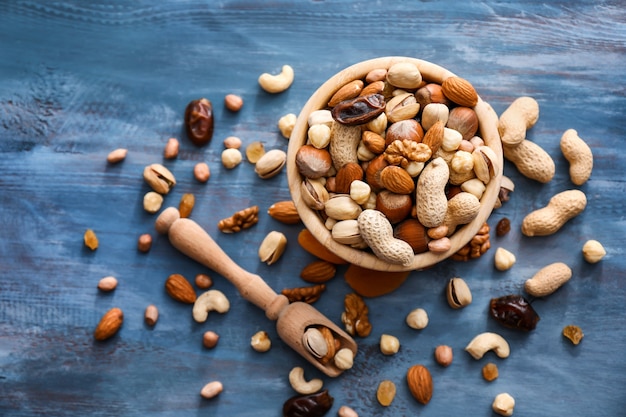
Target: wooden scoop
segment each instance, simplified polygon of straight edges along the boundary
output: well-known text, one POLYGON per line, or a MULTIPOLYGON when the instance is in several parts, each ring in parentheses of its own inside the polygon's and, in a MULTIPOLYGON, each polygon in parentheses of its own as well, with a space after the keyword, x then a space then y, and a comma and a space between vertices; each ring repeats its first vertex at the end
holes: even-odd
POLYGON ((168 234, 171 244, 181 252, 223 276, 233 284, 245 299, 264 310, 269 319, 277 321, 276 326, 279 337, 293 349, 328 376, 334 377, 339 375, 344 371, 335 366, 332 360, 324 365, 307 347, 304 338, 305 331, 312 327, 328 327, 339 342, 340 348, 349 348, 355 356, 357 349, 356 342, 345 332, 309 304, 302 302, 290 303, 284 295, 275 293, 260 276, 246 271, 234 262, 208 234, 193 220, 181 218, 177 208, 171 207, 163 211, 154 223, 158 233, 168 234))

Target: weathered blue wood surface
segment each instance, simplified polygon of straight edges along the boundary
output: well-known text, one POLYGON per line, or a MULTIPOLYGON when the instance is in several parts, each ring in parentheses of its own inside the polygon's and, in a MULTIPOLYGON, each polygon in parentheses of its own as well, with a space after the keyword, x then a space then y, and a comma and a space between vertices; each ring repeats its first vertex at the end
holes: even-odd
MULTIPOLYGON (((517 416, 623 416, 626 402, 624 241, 626 232, 624 194, 626 87, 626 9, 621 1, 507 1, 465 2, 273 1, 119 1, 4 1, 0 6, 0 414, 4 416, 219 416, 279 416, 282 403, 293 394, 286 377, 292 366, 304 365, 307 378, 324 377, 279 341, 272 323, 255 307, 244 301, 227 281, 216 275, 214 287, 225 292, 233 304, 227 315, 212 314, 205 324, 194 323, 188 307, 170 300, 162 285, 171 272, 191 277, 206 270, 180 254, 153 232, 154 216, 143 212, 143 166, 160 161, 172 169, 179 182, 164 204, 176 206, 182 193, 193 192, 198 199, 192 217, 207 229, 230 256, 248 270, 262 275, 275 290, 302 285, 298 273, 312 258, 295 243, 300 226, 284 226, 264 214, 272 203, 289 198, 286 175, 261 181, 247 162, 229 172, 220 165, 223 138, 238 135, 245 143, 261 139, 268 149, 288 147, 275 126, 280 115, 299 112, 309 95, 330 75, 356 62, 378 56, 405 55, 433 61, 472 81, 481 95, 499 114, 518 96, 531 95, 540 102, 541 117, 528 136, 554 156, 558 172, 551 183, 541 186, 520 176, 510 164, 504 170, 517 184, 512 200, 490 218, 491 226, 507 215, 515 227, 507 237, 492 240, 492 251, 470 263, 446 262, 426 272, 414 272, 399 292, 367 300, 374 331, 361 341, 354 369, 336 379, 323 378, 335 401, 331 416, 345 403, 362 415, 491 416, 491 400, 502 391, 515 396, 517 416), (587 210, 550 238, 524 238, 518 228, 525 213, 544 205, 552 194, 572 187, 558 143, 562 132, 573 127, 592 147, 596 162, 591 180, 581 188, 589 199, 587 210), (534 333, 520 334, 501 328, 486 316, 489 298, 522 291, 523 282, 541 267, 555 261, 567 262, 575 272, 571 282, 550 297, 533 303, 542 318, 534 333), (206 148, 195 148, 182 134, 182 115, 189 100, 205 96, 216 104, 216 128, 213 142, 206 148), (510 358, 473 361, 462 349, 474 335, 484 331, 498 331, 511 341, 510 358), (416 363, 426 364, 433 373, 435 389, 431 403, 423 407, 411 398, 404 381, 407 368, 416 363), (217 230, 217 221, 255 203, 261 207, 260 224, 240 234, 224 235, 217 230), (288 92, 274 96, 262 92, 255 81, 261 72, 277 72, 283 64, 293 65, 297 78, 288 92), (291 242, 283 258, 270 268, 259 261, 256 248, 270 230, 282 230, 291 242), (93 343, 92 332, 101 315, 114 305, 123 309, 126 320, 118 336, 105 343, 93 343), (474 303, 460 312, 448 308, 442 290, 451 276, 463 276, 473 290, 474 303), (586 264, 579 253, 583 243, 590 238, 601 240, 609 254, 599 265, 586 264), (519 261, 508 273, 495 272, 491 262, 497 245, 515 252, 519 261), (399 392, 390 408, 379 407, 374 394, 381 379, 394 380, 399 392), (404 325, 405 314, 419 306, 430 314, 430 325, 419 333, 404 325), (445 370, 434 363, 431 352, 439 344, 450 344, 456 353, 453 365, 445 370), (267 330, 275 343, 268 354, 255 353, 248 340, 257 330, 267 330), (378 338, 384 332, 400 338, 401 352, 388 358, 378 351, 378 338), (575 348, 559 332, 569 322, 582 326, 586 338, 575 348), (181 138, 181 153, 175 161, 162 161, 163 145, 171 136, 181 138), (198 392, 210 380, 221 380, 225 389, 220 397, 207 402, 198 392), (241 94, 246 104, 237 115, 222 109, 222 100, 227 93, 241 94), (191 175, 197 161, 207 161, 213 173, 208 183, 200 186, 191 175), (491 384, 482 381, 480 370, 486 360, 496 360, 501 377, 491 384), (143 309, 154 302, 162 315, 153 330, 143 324, 143 309), (117 276, 120 286, 111 294, 99 293, 95 284, 105 275, 117 276), (117 166, 106 165, 106 154, 117 147, 129 148, 128 158, 117 166), (136 252, 136 238, 147 231, 156 237, 150 254, 136 252), (82 234, 93 227, 101 241, 95 253, 83 247, 82 234), (211 328, 222 335, 217 349, 203 349, 202 334, 211 328)), ((338 323, 348 289, 341 270, 316 307, 338 323)))

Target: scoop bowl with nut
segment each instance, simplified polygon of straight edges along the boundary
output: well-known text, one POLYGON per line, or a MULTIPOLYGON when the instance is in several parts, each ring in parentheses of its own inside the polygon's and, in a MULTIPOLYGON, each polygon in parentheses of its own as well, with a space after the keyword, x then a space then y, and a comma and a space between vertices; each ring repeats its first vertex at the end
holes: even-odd
POLYGON ((498 117, 489 104, 482 100, 470 82, 435 64, 415 58, 393 56, 372 59, 355 64, 335 74, 316 90, 301 110, 290 138, 287 161, 288 178, 291 195, 302 221, 315 238, 327 248, 348 262, 369 269, 384 271, 406 271, 423 269, 448 258, 468 243, 489 217, 497 201, 502 175, 502 148, 497 127, 498 117))

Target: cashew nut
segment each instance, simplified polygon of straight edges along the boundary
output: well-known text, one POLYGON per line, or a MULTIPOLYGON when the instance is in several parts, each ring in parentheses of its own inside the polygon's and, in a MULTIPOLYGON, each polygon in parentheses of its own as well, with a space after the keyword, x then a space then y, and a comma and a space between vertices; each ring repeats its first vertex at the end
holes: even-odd
POLYGON ((323 381, 317 378, 306 381, 304 377, 304 369, 301 367, 294 367, 289 374, 289 381, 293 389, 300 394, 305 395, 312 394, 321 390, 323 385, 323 381))
POLYGON ((510 353, 510 348, 508 342, 503 337, 498 334, 490 332, 485 332, 478 335, 472 339, 465 349, 473 358, 477 360, 482 358, 487 351, 493 350, 498 357, 503 358, 507 358, 510 353))
POLYGON ((230 307, 229 301, 221 291, 217 290, 209 290, 199 296, 194 303, 192 312, 194 320, 201 323, 206 321, 210 311, 216 311, 219 313, 224 313, 228 311, 230 307))
POLYGON ((288 65, 283 65, 282 70, 280 74, 274 75, 268 73, 264 73, 259 76, 258 81, 259 85, 268 93, 279 93, 289 88, 293 82, 294 78, 294 72, 292 67, 288 65))

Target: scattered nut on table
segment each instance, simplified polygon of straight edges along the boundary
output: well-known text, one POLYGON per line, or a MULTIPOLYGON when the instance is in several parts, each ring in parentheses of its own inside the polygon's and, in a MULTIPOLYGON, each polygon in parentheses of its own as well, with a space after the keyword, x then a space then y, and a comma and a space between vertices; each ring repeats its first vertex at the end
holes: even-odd
POLYGON ((243 106, 244 102, 242 98, 239 96, 235 94, 227 94, 224 99, 224 103, 226 108, 232 112, 236 112, 240 111, 243 106))
POLYGON ((152 244, 152 236, 147 233, 146 233, 139 235, 137 243, 137 247, 139 251, 145 253, 149 251, 150 251, 152 244))
POLYGON ((251 338, 250 344, 253 349, 258 352, 267 352, 271 347, 271 340, 268 333, 262 330, 254 334, 251 338))
POLYGON ((416 308, 411 311, 407 316, 405 320, 408 326, 414 329, 420 330, 425 328, 428 324, 429 320, 427 312, 421 308, 416 308))
POLYGON ((323 386, 323 382, 320 378, 315 378, 307 381, 304 376, 304 369, 298 366, 291 369, 289 376, 289 381, 292 388, 297 392, 304 395, 312 394, 321 390, 323 386))
POLYGON ((99 281, 97 286, 99 290, 106 292, 114 291, 117 286, 118 282, 116 278, 112 276, 106 276, 108 277, 104 277, 99 281))
POLYGON ((471 304, 472 300, 472 295, 468 285, 462 278, 454 277, 448 281, 446 293, 448 302, 451 307, 455 309, 459 309, 471 304))
POLYGON ((453 359, 453 351, 451 347, 447 345, 440 345, 436 347, 434 353, 435 361, 440 365, 444 367, 448 366, 452 363, 453 359))
POLYGON ((496 251, 494 257, 494 265, 497 270, 501 271, 505 271, 509 269, 514 265, 516 261, 516 257, 513 253, 503 248, 499 247, 496 251))
POLYGON ((107 162, 114 164, 118 163, 122 161, 126 158, 128 151, 128 150, 123 148, 119 148, 110 152, 107 157, 107 162))
POLYGON ((192 312, 193 317, 195 321, 201 323, 206 321, 210 312, 213 311, 223 314, 230 310, 230 303, 225 294, 218 290, 208 290, 196 298, 192 312))
POLYGON ((386 334, 382 334, 380 338, 379 346, 381 352, 385 355, 394 355, 399 351, 400 347, 400 343, 398 338, 392 335, 386 334))
POLYGON ((284 138, 289 139, 294 128, 296 123, 297 117, 294 113, 289 113, 279 118, 278 123, 278 127, 281 133, 284 138))
POLYGON ((588 240, 583 246, 582 251, 584 259, 588 262, 594 264, 599 262, 606 256, 606 251, 600 242, 596 240, 588 240))
POLYGON ((206 384, 201 390, 200 394, 203 398, 207 399, 211 399, 218 396, 223 390, 223 384, 218 381, 213 381, 206 384))
POLYGON ((206 331, 203 335, 203 346, 207 348, 207 349, 211 349, 215 347, 216 346, 218 342, 220 337, 216 332, 212 331, 206 331))
POLYGON ((240 150, 235 148, 228 148, 223 150, 221 156, 221 160, 224 167, 228 169, 232 169, 239 165, 243 158, 242 154, 240 150))
POLYGON ((154 304, 153 306, 152 304, 147 306, 144 312, 144 320, 146 324, 150 326, 154 326, 157 322, 158 321, 159 313, 158 309, 154 304))
POLYGON ((515 405, 515 400, 510 394, 506 393, 499 393, 495 398, 492 404, 492 408, 494 412, 500 415, 505 416, 511 416, 513 413, 515 405))

